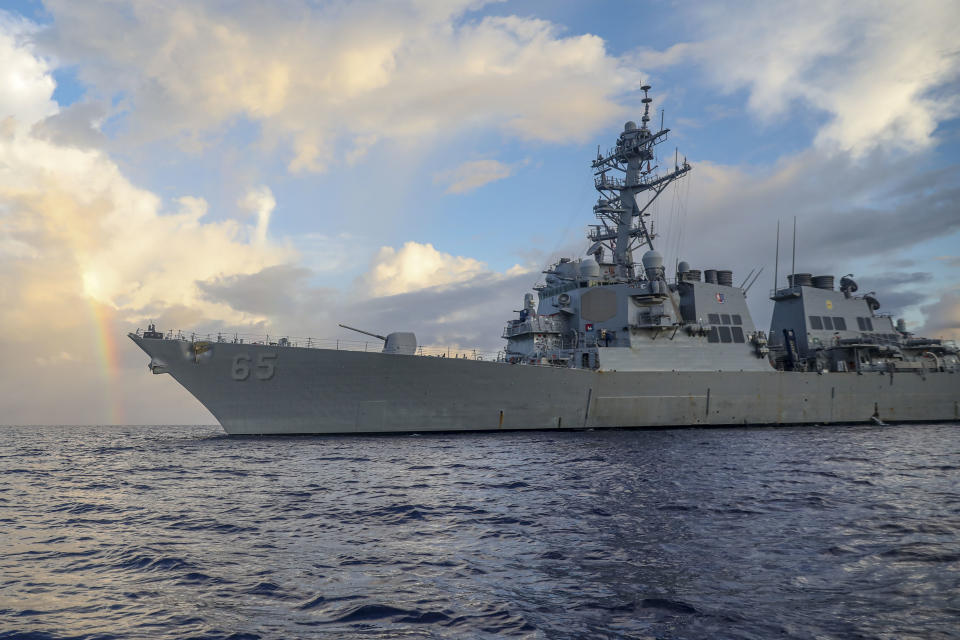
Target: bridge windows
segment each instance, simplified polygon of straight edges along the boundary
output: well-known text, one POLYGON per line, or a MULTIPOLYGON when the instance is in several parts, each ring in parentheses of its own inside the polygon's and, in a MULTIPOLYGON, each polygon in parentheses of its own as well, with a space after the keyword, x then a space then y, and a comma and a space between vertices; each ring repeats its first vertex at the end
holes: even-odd
POLYGON ((742 319, 741 315, 737 314, 733 314, 732 317, 732 321, 734 325, 742 325, 742 319))
POLYGON ((823 329, 833 331, 833 325, 832 318, 827 316, 822 317, 823 329))
POLYGON ((722 324, 726 325, 730 325, 731 323, 731 318, 729 314, 721 314, 721 320, 722 324))
POLYGON ((844 317, 833 317, 833 321, 834 329, 840 331, 846 330, 846 323, 844 317))
POLYGON ((719 343, 720 341, 719 334, 717 326, 712 326, 708 334, 708 343, 719 343))
POLYGON ((721 323, 719 314, 713 313, 708 314, 708 320, 709 324, 714 325, 719 325, 721 323))
POLYGON ((823 330, 823 324, 819 316, 810 315, 809 318, 809 322, 812 329, 817 330, 823 330))
POLYGON ((857 320, 860 331, 873 331, 873 327, 871 318, 867 317, 858 317, 857 320))
POLYGON ((723 343, 732 343, 732 337, 730 327, 726 326, 717 327, 719 333, 720 341, 723 343))
POLYGON ((744 343, 745 341, 744 333, 742 327, 738 326, 732 326, 731 329, 733 340, 736 343, 744 343))

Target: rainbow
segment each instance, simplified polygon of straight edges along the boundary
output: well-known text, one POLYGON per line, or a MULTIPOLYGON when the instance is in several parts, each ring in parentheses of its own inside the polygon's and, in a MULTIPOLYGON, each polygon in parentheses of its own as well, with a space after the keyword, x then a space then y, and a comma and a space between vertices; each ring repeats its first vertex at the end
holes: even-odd
POLYGON ((120 369, 117 335, 113 315, 114 310, 110 306, 102 304, 93 299, 88 297, 88 305, 94 329, 100 373, 103 385, 105 406, 110 423, 117 425, 125 423, 125 413, 117 392, 117 386, 120 369))

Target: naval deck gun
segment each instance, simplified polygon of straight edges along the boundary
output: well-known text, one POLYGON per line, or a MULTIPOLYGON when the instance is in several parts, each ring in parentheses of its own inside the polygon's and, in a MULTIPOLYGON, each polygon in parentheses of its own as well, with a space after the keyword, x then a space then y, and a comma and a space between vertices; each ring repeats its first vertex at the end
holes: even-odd
POLYGON ((384 341, 383 353, 406 355, 415 355, 417 350, 417 341, 414 332, 394 332, 384 336, 346 325, 341 323, 337 326, 359 333, 373 337, 384 341))

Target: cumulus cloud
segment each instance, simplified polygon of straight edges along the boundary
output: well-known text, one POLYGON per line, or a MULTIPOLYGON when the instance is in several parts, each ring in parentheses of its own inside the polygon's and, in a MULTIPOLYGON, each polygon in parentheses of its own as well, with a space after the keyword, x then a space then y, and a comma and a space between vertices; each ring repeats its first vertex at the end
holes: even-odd
POLYGON ((14 126, 21 129, 55 113, 58 106, 51 98, 54 87, 48 64, 34 54, 32 40, 37 30, 32 24, 0 11, 0 88, 0 121, 11 118, 14 126))
POLYGON ((489 183, 509 177, 513 171, 513 166, 491 159, 466 162, 453 169, 436 174, 434 178, 435 182, 448 184, 446 193, 459 194, 467 193, 489 183))
POLYGON ((664 51, 642 51, 638 57, 640 64, 663 67, 685 61, 697 61, 724 92, 748 90, 750 108, 764 119, 782 116, 794 102, 828 114, 816 137, 818 147, 863 153, 879 145, 915 151, 933 145, 937 124, 960 114, 960 100, 950 86, 960 78, 960 5, 950 0, 931 0, 926 2, 854 0, 839 5, 828 0, 800 3, 749 1, 712 6, 697 4, 688 11, 691 18, 702 29, 703 40, 675 45, 664 51))
POLYGON ((394 295, 430 287, 435 287, 468 281, 488 271, 487 265, 473 258, 452 255, 438 251, 431 243, 423 244, 411 241, 406 243, 398 250, 391 247, 382 247, 376 255, 367 274, 362 278, 371 295, 376 296, 394 295))
POLYGON ((165 304, 199 304, 192 282, 219 274, 250 272, 290 258, 290 252, 280 247, 264 246, 261 238, 270 210, 262 211, 253 240, 256 247, 246 241, 242 225, 232 218, 217 222, 203 222, 208 207, 204 199, 188 196, 180 197, 172 209, 166 209, 159 197, 128 182, 116 165, 99 151, 63 147, 26 135, 17 135, 0 141, 0 163, 9 169, 0 175, 0 199, 5 203, 4 225, 13 238, 44 256, 43 269, 58 268, 50 277, 61 282, 76 276, 85 295, 119 309, 142 310, 165 304))
POLYGON ((519 138, 554 142, 581 141, 599 127, 624 115, 618 97, 639 83, 639 74, 629 63, 607 53, 603 40, 593 35, 564 35, 555 24, 530 18, 495 16, 473 21, 464 12, 482 3, 396 2, 371 6, 365 3, 337 3, 320 6, 300 1, 268 6, 253 2, 95 4, 53 0, 46 5, 56 19, 44 42, 61 59, 80 64, 78 75, 100 95, 120 97, 132 137, 146 139, 177 135, 189 141, 218 130, 240 117, 259 122, 266 142, 288 145, 291 171, 320 171, 342 156, 353 162, 383 140, 418 141, 437 135, 453 135, 467 128, 498 130, 519 138))
MULTIPOLYGON (((208 206, 202 198, 182 196, 169 203, 127 180, 115 162, 98 149, 64 145, 55 140, 35 134, 43 129, 36 126, 54 116, 48 105, 54 85, 46 69, 23 42, 11 55, 9 32, 0 32, 0 55, 29 72, 19 73, 18 99, 3 105, 11 113, 0 137, 0 326, 4 326, 0 347, 15 367, 0 367, 4 421, 82 421, 109 416, 113 410, 96 404, 156 407, 173 395, 136 393, 136 385, 148 381, 139 376, 120 376, 125 367, 143 367, 136 353, 115 344, 125 331, 151 317, 192 324, 212 317, 224 322, 256 323, 262 316, 208 300, 197 282, 255 272, 296 259, 295 251, 268 241, 266 230, 273 204, 268 188, 253 191, 259 221, 250 235, 241 221, 229 216, 217 222, 205 220, 208 206), (41 401, 55 396, 64 404, 41 401)), ((197 405, 183 403, 171 415, 207 416, 197 405)))

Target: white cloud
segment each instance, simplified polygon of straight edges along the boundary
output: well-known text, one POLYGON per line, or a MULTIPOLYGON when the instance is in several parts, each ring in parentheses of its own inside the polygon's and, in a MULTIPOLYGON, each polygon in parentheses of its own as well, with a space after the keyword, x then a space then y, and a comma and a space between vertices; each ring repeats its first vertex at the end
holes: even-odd
POLYGON ((687 60, 698 61, 725 92, 747 89, 750 108, 765 120, 783 116, 795 102, 828 114, 815 139, 821 149, 850 151, 860 154, 880 145, 913 151, 931 146, 938 123, 960 115, 960 100, 949 86, 960 78, 960 4, 951 0, 927 0, 923 2, 852 0, 840 4, 826 0, 798 3, 750 0, 732 5, 693 5, 692 15, 703 31, 704 40, 676 45, 663 52, 644 51, 636 58, 641 65, 664 66, 687 60))
POLYGON ((238 204, 243 208, 253 212, 256 217, 256 223, 252 231, 251 237, 256 244, 261 245, 265 244, 271 215, 276 205, 276 201, 270 188, 264 185, 251 187, 238 204))
POLYGON ((446 285, 470 280, 488 271, 487 267, 483 262, 467 257, 456 256, 436 250, 431 243, 423 244, 411 241, 406 243, 398 250, 391 247, 382 247, 375 257, 367 274, 364 279, 371 295, 376 296, 394 295, 431 287, 446 285))
POLYGON ((447 183, 446 193, 459 194, 467 193, 489 183, 509 177, 513 172, 514 166, 491 159, 466 162, 453 169, 439 173, 434 176, 434 182, 447 183))
POLYGON ((0 140, 0 164, 8 169, 0 174, 0 200, 4 205, 3 224, 15 240, 42 255, 50 280, 65 283, 74 278, 84 294, 110 306, 132 312, 159 305, 199 304, 193 281, 227 273, 247 273, 292 258, 291 251, 264 243, 271 207, 269 193, 258 192, 261 199, 258 222, 250 244, 245 241, 239 221, 203 222, 208 207, 204 199, 186 196, 178 199, 176 209, 167 212, 158 196, 132 185, 102 152, 59 146, 23 133, 0 140))
POLYGON ((381 247, 373 259, 367 272, 360 280, 370 296, 392 296, 432 288, 478 283, 488 284, 493 281, 521 276, 531 273, 531 267, 516 264, 503 273, 493 271, 483 262, 469 257, 457 256, 439 251, 430 243, 423 244, 411 241, 399 248, 381 247))
POLYGON ((47 63, 37 57, 33 53, 30 39, 36 30, 33 24, 14 18, 0 10, 0 95, 0 121, 13 117, 17 128, 22 129, 30 126, 57 111, 56 103, 51 100, 54 85, 47 63))
POLYGON ((608 54, 602 39, 592 35, 562 35, 555 25, 537 19, 513 17, 464 18, 466 7, 483 3, 339 3, 319 7, 294 1, 278 7, 251 2, 195 3, 189 2, 139 3, 129 6, 51 0, 47 5, 55 20, 46 40, 59 58, 78 64, 80 77, 104 96, 122 95, 131 137, 148 140, 173 135, 191 143, 241 117, 260 123, 265 142, 290 146, 290 171, 319 171, 342 158, 354 163, 379 142, 393 140, 419 145, 441 134, 447 139, 466 129, 498 130, 521 138, 554 142, 583 141, 598 128, 625 115, 618 97, 638 84, 639 73, 625 61, 608 54))
MULTIPOLYGON (((253 191, 259 221, 250 235, 239 220, 206 221, 207 204, 202 198, 183 196, 168 206, 154 194, 131 183, 112 160, 98 149, 67 146, 37 136, 31 126, 53 115, 47 104, 54 86, 51 77, 25 44, 9 52, 10 34, 0 22, 0 55, 31 73, 20 73, 15 113, 0 133, 0 326, 4 327, 0 348, 18 367, 0 367, 0 399, 4 408, 3 420, 36 422, 101 421, 122 414, 113 410, 123 404, 156 406, 172 396, 173 388, 155 395, 137 393, 137 386, 149 380, 138 376, 120 376, 130 357, 139 372, 143 357, 116 344, 123 334, 148 316, 192 324, 212 317, 224 322, 254 323, 264 317, 208 300, 196 282, 255 272, 296 259, 294 250, 271 243, 265 235, 274 200, 266 187, 253 191), (57 396, 57 404, 45 401, 57 396)), ((174 414, 210 417, 195 406, 180 404, 188 409, 174 414)))

